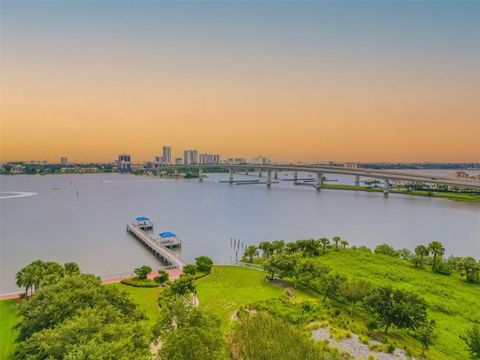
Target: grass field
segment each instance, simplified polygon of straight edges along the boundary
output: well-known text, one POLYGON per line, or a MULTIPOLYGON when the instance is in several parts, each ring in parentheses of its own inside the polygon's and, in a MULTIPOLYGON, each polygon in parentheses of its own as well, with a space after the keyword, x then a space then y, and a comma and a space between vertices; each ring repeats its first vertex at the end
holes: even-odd
POLYGON ((218 315, 226 325, 229 321, 234 311, 245 305, 279 296, 285 293, 284 289, 265 281, 266 275, 263 271, 248 268, 231 266, 214 266, 211 274, 197 281, 197 289, 200 306, 218 315))
MULTIPOLYGON (((474 322, 480 322, 480 286, 469 284, 457 275, 446 276, 432 273, 429 269, 416 269, 406 260, 384 256, 363 251, 352 249, 338 252, 332 251, 323 256, 318 257, 318 261, 328 265, 333 269, 351 278, 367 280, 377 285, 390 285, 415 292, 425 298, 430 308, 429 314, 438 323, 434 333, 434 340, 429 354, 432 359, 468 359, 463 342, 459 337, 466 329, 471 327, 474 322)), ((402 335, 401 331, 396 333, 402 335)))
POLYGON ((129 286, 118 283, 115 284, 105 285, 119 288, 126 291, 132 299, 145 314, 147 318, 147 324, 152 327, 160 317, 160 310, 158 306, 158 296, 161 289, 160 287, 149 288, 145 288, 129 286))
POLYGON ((16 333, 13 329, 14 325, 19 321, 18 316, 16 312, 17 305, 16 300, 4 300, 0 302, 0 359, 11 359, 15 348, 15 343, 16 333))
MULTIPOLYGON (((416 196, 430 197, 439 198, 443 198, 457 201, 468 202, 480 202, 480 194, 462 193, 447 192, 423 191, 409 191, 405 189, 400 189, 394 188, 390 190, 391 193, 395 193, 416 196)), ((378 192, 383 192, 383 188, 376 187, 376 188, 369 187, 363 186, 349 185, 335 184, 323 184, 322 188, 328 189, 339 190, 351 190, 355 191, 378 192)))

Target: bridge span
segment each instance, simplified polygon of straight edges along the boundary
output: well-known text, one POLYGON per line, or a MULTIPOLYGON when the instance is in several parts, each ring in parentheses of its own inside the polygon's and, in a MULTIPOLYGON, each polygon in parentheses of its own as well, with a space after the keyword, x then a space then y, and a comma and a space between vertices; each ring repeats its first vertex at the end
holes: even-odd
POLYGON ((234 183, 234 172, 247 172, 253 169, 258 171, 260 176, 266 171, 266 179, 265 183, 269 188, 272 183, 272 172, 274 173, 273 178, 277 180, 277 172, 285 171, 294 173, 294 177, 293 181, 297 181, 299 171, 316 174, 316 181, 313 186, 318 190, 322 188, 323 181, 324 174, 335 174, 350 175, 355 177, 355 185, 360 185, 360 177, 377 179, 384 182, 384 193, 388 194, 390 186, 389 181, 421 182, 430 184, 445 185, 461 189, 467 189, 476 191, 480 191, 480 183, 472 182, 444 177, 437 177, 404 172, 400 172, 384 170, 375 170, 359 168, 347 168, 336 166, 321 165, 271 164, 260 165, 252 164, 217 164, 213 165, 193 164, 187 165, 165 165, 152 171, 190 169, 198 169, 201 182, 203 175, 203 169, 208 168, 223 168, 229 170, 229 183, 234 183))

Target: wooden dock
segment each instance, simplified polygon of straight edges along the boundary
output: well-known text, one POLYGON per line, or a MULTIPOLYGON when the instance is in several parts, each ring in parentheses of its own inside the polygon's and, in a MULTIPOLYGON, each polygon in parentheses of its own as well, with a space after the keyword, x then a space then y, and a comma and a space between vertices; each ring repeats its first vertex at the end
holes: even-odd
POLYGON ((153 240, 146 232, 142 230, 138 224, 134 222, 135 223, 127 224, 127 231, 134 236, 157 257, 164 261, 169 267, 182 269, 187 263, 184 259, 165 246, 153 240))

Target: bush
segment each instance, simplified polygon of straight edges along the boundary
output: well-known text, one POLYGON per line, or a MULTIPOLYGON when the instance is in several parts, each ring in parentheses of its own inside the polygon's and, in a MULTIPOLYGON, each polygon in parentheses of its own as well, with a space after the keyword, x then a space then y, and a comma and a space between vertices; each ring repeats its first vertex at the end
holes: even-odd
POLYGON ((374 251, 377 254, 381 254, 392 257, 398 257, 400 256, 398 251, 394 249, 391 245, 386 244, 382 244, 377 246, 374 251))
POLYGON ((205 272, 210 272, 213 265, 213 262, 209 257, 205 256, 199 256, 201 257, 196 257, 195 260, 197 268, 198 271, 205 272))
POLYGON ((121 282, 122 284, 135 287, 142 287, 149 288, 158 287, 159 285, 160 284, 155 281, 147 279, 141 279, 137 277, 132 277, 134 278, 123 279, 121 282))
POLYGON ((192 275, 192 276, 196 274, 197 270, 197 265, 193 264, 188 264, 183 267, 183 274, 188 275, 192 275))
POLYGON ((158 272, 159 275, 158 276, 154 278, 154 281, 160 284, 165 283, 169 278, 169 276, 167 272, 163 270, 160 269, 158 272))
POLYGON ((452 270, 449 264, 446 262, 438 258, 436 266, 433 269, 434 272, 439 274, 446 275, 450 275, 452 274, 452 270))

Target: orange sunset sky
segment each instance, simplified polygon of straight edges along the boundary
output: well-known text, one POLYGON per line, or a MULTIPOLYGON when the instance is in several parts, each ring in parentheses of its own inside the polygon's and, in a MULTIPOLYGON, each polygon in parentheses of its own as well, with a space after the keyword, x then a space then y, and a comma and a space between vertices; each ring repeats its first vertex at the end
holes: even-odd
POLYGON ((58 161, 60 156, 67 156, 70 161, 111 161, 121 152, 131 153, 134 161, 150 160, 161 151, 162 145, 171 145, 176 157, 185 149, 195 148, 202 152, 220 153, 223 157, 265 155, 277 161, 480 161, 480 4, 474 2, 362 3, 234 3, 90 2, 1 2, 1 161, 40 160, 58 161))

